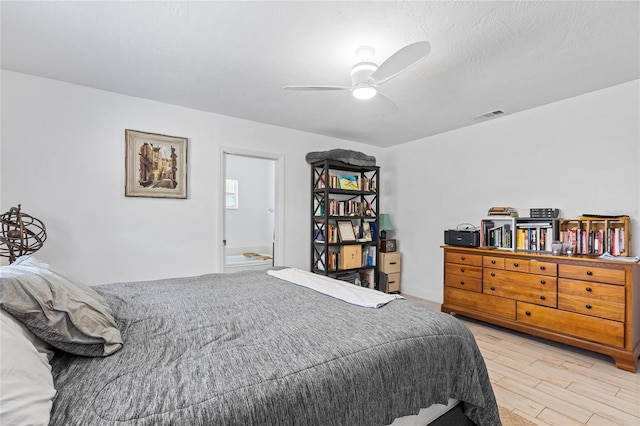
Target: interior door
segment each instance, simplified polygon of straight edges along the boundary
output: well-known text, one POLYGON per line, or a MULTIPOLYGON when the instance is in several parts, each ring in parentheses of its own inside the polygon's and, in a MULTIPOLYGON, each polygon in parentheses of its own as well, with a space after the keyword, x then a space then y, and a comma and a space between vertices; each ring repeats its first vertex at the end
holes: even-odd
POLYGON ((228 149, 223 151, 223 191, 224 195, 222 220, 223 236, 223 264, 225 273, 248 269, 265 269, 270 266, 283 264, 281 244, 282 222, 282 178, 282 156, 277 154, 251 152, 228 149))

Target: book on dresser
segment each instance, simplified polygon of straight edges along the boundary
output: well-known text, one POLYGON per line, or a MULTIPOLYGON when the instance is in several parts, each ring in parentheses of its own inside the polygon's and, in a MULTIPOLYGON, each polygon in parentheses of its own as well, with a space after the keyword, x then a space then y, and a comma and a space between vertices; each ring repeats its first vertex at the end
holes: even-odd
POLYGON ((600 255, 607 253, 613 256, 630 256, 631 251, 630 226, 630 219, 628 215, 612 217, 585 216, 575 219, 566 219, 560 220, 560 240, 565 243, 573 246, 577 254, 594 255, 600 255))
POLYGON ((552 252, 551 243, 558 239, 559 219, 545 218, 502 217, 494 216, 481 220, 480 233, 480 247, 493 247, 505 250, 518 250, 538 252, 552 252))

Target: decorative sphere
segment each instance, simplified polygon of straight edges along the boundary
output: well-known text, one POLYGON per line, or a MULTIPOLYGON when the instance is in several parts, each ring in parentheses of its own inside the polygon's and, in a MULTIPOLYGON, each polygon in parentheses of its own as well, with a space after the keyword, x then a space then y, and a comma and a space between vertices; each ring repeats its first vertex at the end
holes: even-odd
POLYGON ((0 216, 0 256, 4 257, 8 257, 11 263, 18 257, 24 255, 33 253, 41 248, 46 238, 46 228, 42 221, 34 217, 20 211, 20 205, 13 207, 7 212, 0 216))

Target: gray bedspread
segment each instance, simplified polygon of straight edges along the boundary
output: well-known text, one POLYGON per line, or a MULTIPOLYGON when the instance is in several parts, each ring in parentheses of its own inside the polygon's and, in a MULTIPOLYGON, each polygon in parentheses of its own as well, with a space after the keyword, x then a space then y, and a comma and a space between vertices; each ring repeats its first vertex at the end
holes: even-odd
POLYGON ((328 425, 366 426, 390 424, 395 417, 413 414, 434 403, 446 403, 449 396, 465 401, 465 413, 479 425, 500 425, 497 406, 483 359, 469 329, 452 316, 430 311, 405 300, 396 300, 379 309, 358 307, 258 272, 253 271, 144 282, 111 284, 93 287, 109 301, 124 341, 123 349, 107 358, 92 358, 59 353, 51 360, 57 392, 52 412, 51 425, 328 425))

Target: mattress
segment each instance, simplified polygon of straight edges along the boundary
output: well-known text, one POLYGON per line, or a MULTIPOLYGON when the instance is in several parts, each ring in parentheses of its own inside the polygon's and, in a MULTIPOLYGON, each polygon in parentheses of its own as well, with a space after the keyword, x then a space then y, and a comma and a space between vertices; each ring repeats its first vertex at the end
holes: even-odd
POLYGON ((455 318, 402 300, 395 300, 378 309, 359 307, 273 277, 260 270, 228 274, 216 274, 142 282, 112 284, 92 287, 108 299, 125 344, 120 351, 106 358, 91 358, 59 353, 51 360, 56 391, 50 424, 64 425, 387 425, 399 417, 418 414, 420 408, 447 403, 450 398, 461 400, 466 415, 478 425, 500 425, 498 410, 485 365, 471 332, 455 318))

